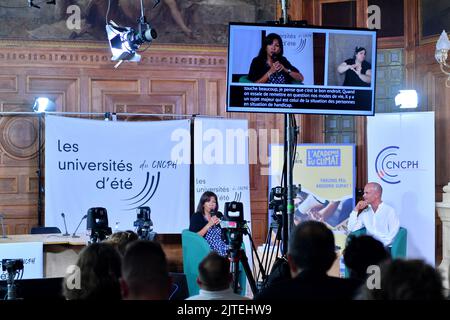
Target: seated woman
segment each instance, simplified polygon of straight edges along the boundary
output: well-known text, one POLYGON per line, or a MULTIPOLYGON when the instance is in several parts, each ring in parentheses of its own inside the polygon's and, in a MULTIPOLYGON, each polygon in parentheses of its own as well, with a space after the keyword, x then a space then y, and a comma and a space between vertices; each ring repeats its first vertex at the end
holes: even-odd
POLYGON ((198 204, 196 212, 191 216, 189 230, 196 233, 205 238, 211 249, 223 256, 226 256, 228 247, 223 238, 220 226, 220 219, 216 216, 211 216, 211 212, 217 210, 218 204, 217 195, 212 192, 208 191, 203 193, 198 204))
POLYGON ((283 45, 281 37, 277 34, 271 33, 266 36, 260 49, 258 56, 253 59, 249 70, 248 79, 253 82, 260 83, 290 84, 294 81, 303 82, 304 77, 297 68, 294 67, 283 55, 283 45))

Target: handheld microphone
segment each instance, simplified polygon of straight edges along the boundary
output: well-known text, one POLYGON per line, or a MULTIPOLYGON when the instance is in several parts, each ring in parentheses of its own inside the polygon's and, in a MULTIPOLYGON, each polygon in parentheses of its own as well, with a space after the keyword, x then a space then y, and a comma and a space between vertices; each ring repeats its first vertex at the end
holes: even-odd
POLYGON ((77 227, 72 235, 73 238, 78 238, 81 236, 77 236, 76 233, 84 219, 88 218, 87 217, 87 215, 84 215, 81 220, 77 227))
POLYGON ((2 229, 2 238, 5 239, 7 238, 5 231, 4 224, 4 215, 2 214, 0 214, 0 217, 2 229))
POLYGON ((219 211, 213 210, 211 210, 210 215, 211 217, 215 216, 220 219, 224 218, 223 217, 223 213, 219 211))
MULTIPOLYGON (((279 57, 278 55, 274 53, 272 56, 272 62, 275 63, 279 61, 279 57)), ((279 72, 277 71, 275 73, 277 76, 279 72)))
POLYGON ((63 236, 68 236, 70 235, 67 230, 65 215, 64 213, 61 213, 62 218, 63 218, 65 229, 65 234, 64 232, 63 236))

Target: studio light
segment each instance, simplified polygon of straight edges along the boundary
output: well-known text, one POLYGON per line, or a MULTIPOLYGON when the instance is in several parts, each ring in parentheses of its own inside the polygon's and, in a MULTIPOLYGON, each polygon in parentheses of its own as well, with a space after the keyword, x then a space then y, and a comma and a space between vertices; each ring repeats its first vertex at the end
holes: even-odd
POLYGON ((46 97, 38 97, 37 99, 36 97, 33 107, 33 111, 39 113, 45 112, 56 111, 56 104, 48 98, 46 97))
MULTIPOLYGON (((139 24, 137 30, 130 27, 120 27, 112 21, 106 24, 106 30, 112 55, 111 61, 120 61, 115 66, 116 69, 123 61, 131 61, 140 62, 141 56, 136 52, 144 42, 151 43, 157 36, 156 30, 151 27, 149 23, 147 23, 144 13, 143 2, 141 1, 141 16, 139 19, 139 24)), ((155 5, 160 2, 158 1, 155 5)))
POLYGON ((417 91, 415 90, 399 90, 399 93, 396 95, 395 100, 395 105, 398 106, 403 109, 408 108, 417 108, 418 104, 418 98, 417 91))

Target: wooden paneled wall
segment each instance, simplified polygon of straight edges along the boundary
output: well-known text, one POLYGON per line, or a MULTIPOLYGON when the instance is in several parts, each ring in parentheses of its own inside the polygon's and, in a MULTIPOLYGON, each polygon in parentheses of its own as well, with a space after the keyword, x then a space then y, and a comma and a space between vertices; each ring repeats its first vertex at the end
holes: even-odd
MULTIPOLYGON (((250 128, 255 129, 250 141, 251 176, 252 222, 255 242, 260 243, 265 239, 267 219, 267 189, 268 143, 273 142, 282 142, 283 132, 270 130, 282 128, 283 117, 274 115, 225 113, 227 52, 225 47, 152 46, 145 52, 140 63, 123 63, 118 69, 114 69, 107 44, 44 43, 40 42, 13 43, 3 42, 0 46, 0 106, 2 112, 15 111, 32 111, 32 105, 36 96, 45 95, 56 101, 57 111, 72 112, 121 112, 162 114, 180 114, 196 114, 248 119, 250 128)), ((33 116, 3 116, 0 120, 0 191, 0 212, 4 214, 8 234, 27 233, 32 226, 37 225, 37 118, 33 116)), ((141 120, 137 117, 130 117, 126 120, 141 120)))

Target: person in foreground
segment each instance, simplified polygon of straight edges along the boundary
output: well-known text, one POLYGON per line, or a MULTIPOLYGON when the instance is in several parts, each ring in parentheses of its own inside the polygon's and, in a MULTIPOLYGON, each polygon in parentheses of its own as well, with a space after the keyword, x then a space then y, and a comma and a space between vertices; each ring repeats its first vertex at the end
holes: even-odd
POLYGON ((113 246, 104 242, 90 244, 82 250, 76 262, 76 270, 72 273, 67 273, 63 282, 63 294, 67 300, 121 300, 119 279, 121 275, 121 259, 119 254, 113 246))
POLYGON ((122 277, 120 280, 121 293, 124 300, 168 300, 171 287, 171 280, 169 276, 167 259, 159 243, 145 240, 138 240, 129 244, 126 249, 122 262, 122 277))
POLYGON ((265 37, 265 38, 260 49, 258 56, 253 59, 250 68, 248 76, 249 80, 256 83, 290 84, 294 81, 303 82, 304 78, 300 71, 291 64, 283 55, 284 52, 282 38, 277 34, 271 33, 265 37))
POLYGON ((199 266, 199 275, 197 279, 197 282, 200 288, 199 294, 188 298, 187 300, 246 300, 249 298, 235 294, 230 286, 232 279, 230 271, 230 264, 228 259, 215 252, 211 252, 203 259, 199 266))
POLYGON ((263 290, 254 298, 257 300, 351 300, 357 289, 360 283, 345 279, 327 276, 327 273, 336 258, 334 237, 332 231, 323 223, 311 220, 299 224, 293 230, 289 240, 288 255, 288 262, 292 279, 277 282, 263 290))
POLYGON ((381 279, 379 282, 373 281, 371 286, 362 286, 361 291, 356 298, 358 300, 421 300, 425 301, 434 300, 445 300, 443 285, 441 276, 437 270, 433 267, 421 260, 412 260, 396 259, 391 261, 387 261, 381 265, 381 279))
POLYGON ((227 255, 228 246, 225 241, 220 226, 220 219, 213 213, 217 211, 218 205, 217 194, 206 190, 202 195, 198 204, 196 212, 191 216, 190 221, 189 231, 195 232, 206 239, 211 249, 223 256, 227 255))
POLYGON ((348 220, 347 226, 349 233, 365 227, 368 235, 370 235, 382 242, 385 247, 391 246, 393 240, 399 230, 400 226, 399 220, 393 208, 382 201, 382 188, 380 184, 373 182, 371 182, 365 185, 364 191, 363 200, 359 201, 351 213, 348 220))

